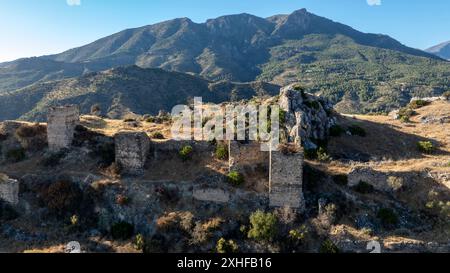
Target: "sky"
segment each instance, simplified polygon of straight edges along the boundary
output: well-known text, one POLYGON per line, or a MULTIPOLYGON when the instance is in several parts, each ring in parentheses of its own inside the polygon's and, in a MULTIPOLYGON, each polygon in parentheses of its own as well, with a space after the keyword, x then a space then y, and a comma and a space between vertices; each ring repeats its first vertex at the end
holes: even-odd
POLYGON ((263 17, 279 14, 287 14, 299 9, 304 8, 313 13, 351 26, 363 32, 380 33, 387 34, 410 47, 425 49, 450 39, 450 1, 446 0, 0 0, 0 62, 10 61, 19 58, 58 53, 74 47, 80 46, 125 29, 147 25, 174 18, 187 17, 198 23, 223 15, 247 13, 263 17))

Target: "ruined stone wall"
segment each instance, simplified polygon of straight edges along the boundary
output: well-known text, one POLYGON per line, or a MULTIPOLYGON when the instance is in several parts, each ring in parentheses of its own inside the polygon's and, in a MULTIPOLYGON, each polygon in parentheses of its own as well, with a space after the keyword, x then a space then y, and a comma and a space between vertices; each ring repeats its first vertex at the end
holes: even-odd
POLYGON ((387 173, 376 171, 369 167, 359 166, 352 169, 348 176, 348 186, 351 187, 357 186, 360 182, 364 182, 369 184, 373 186, 376 190, 388 192, 394 192, 400 190, 404 185, 408 181, 412 179, 411 175, 404 174, 398 173, 387 173))
POLYGON ((115 152, 116 162, 122 169, 123 173, 134 174, 139 174, 143 172, 147 157, 150 147, 150 140, 146 133, 142 132, 120 132, 115 135, 115 152))
POLYGON ((17 205, 19 202, 19 183, 17 180, 11 179, 5 175, 4 174, 0 174, 0 200, 2 200, 12 205, 17 205))
POLYGON ((79 108, 76 106, 64 106, 62 107, 51 107, 48 112, 48 119, 47 134, 49 149, 55 151, 65 148, 67 148, 71 146, 73 140, 75 127, 79 124, 79 108))
POLYGON ((295 208, 303 211, 305 207, 305 204, 302 187, 303 181, 303 167, 304 157, 303 153, 285 154, 281 152, 272 152, 271 177, 271 190, 269 194, 269 199, 270 207, 286 207, 295 208))
POLYGON ((228 203, 230 199, 230 194, 226 191, 222 189, 214 188, 197 188, 199 189, 194 189, 193 193, 193 197, 197 200, 202 201, 212 202, 223 203, 228 203))
POLYGON ((236 141, 231 141, 229 149, 229 163, 230 171, 235 171, 242 172, 247 169, 253 169, 258 167, 258 165, 269 166, 269 153, 261 151, 261 147, 260 143, 256 142, 252 142, 247 144, 242 144, 236 141))

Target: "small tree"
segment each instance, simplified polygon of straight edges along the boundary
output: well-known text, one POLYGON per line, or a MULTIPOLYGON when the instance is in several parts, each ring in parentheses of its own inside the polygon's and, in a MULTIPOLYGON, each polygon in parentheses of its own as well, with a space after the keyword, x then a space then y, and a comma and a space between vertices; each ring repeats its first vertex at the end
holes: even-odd
POLYGON ((187 160, 191 159, 193 152, 193 147, 191 146, 185 146, 180 150, 179 154, 181 158, 183 161, 187 161, 187 160))
POLYGON ((217 252, 222 254, 229 253, 236 253, 238 250, 238 246, 236 242, 232 240, 227 240, 223 238, 220 238, 218 242, 217 241, 216 250, 217 252))
POLYGON ((243 175, 236 171, 231 171, 228 175, 228 182, 234 186, 239 186, 245 183, 245 179, 243 175))
POLYGON ((265 213, 259 210, 250 215, 250 221, 251 227, 248 233, 248 238, 254 239, 258 241, 272 241, 277 234, 277 220, 276 216, 272 213, 265 213))
POLYGON ((227 146, 222 144, 218 144, 216 148, 215 154, 216 158, 220 160, 224 160, 228 158, 228 150, 227 146))
POLYGON ((429 141, 419 141, 417 145, 418 150, 423 153, 429 154, 433 153, 434 149, 435 149, 433 143, 429 141))

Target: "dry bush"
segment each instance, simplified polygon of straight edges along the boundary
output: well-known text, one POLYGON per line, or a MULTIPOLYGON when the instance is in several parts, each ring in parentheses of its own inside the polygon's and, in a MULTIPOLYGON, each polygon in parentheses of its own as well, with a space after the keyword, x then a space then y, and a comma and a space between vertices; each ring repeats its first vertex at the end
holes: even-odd
POLYGON ((23 124, 16 130, 16 135, 20 138, 31 138, 36 137, 42 135, 46 135, 46 126, 45 126, 38 123, 33 125, 23 124))
POLYGON ((50 185, 43 193, 42 196, 43 201, 50 211, 54 213, 58 216, 62 216, 68 214, 72 215, 79 209, 82 199, 82 195, 81 191, 77 185, 71 182, 65 181, 60 181, 50 185))
POLYGON ((169 231, 173 231, 177 230, 179 226, 179 222, 180 218, 179 219, 179 214, 175 212, 171 212, 171 213, 166 214, 158 218, 156 222, 156 225, 159 230, 168 232, 169 231))
POLYGON ((168 232, 173 231, 177 231, 181 230, 187 233, 191 232, 193 227, 193 222, 194 216, 191 212, 187 211, 180 211, 178 212, 174 212, 168 213, 158 218, 156 225, 159 230, 168 232))
POLYGON ((280 144, 279 147, 280 151, 284 154, 293 154, 298 153, 302 150, 301 149, 298 145, 291 143, 287 144, 280 144))
POLYGON ((216 218, 212 218, 202 224, 202 228, 208 231, 213 231, 219 229, 221 225, 224 221, 223 219, 219 217, 214 217, 216 218))
POLYGON ((47 141, 46 137, 47 135, 47 131, 46 126, 38 124, 31 125, 27 124, 23 124, 16 130, 15 134, 22 146, 27 150, 34 151, 38 151, 44 149, 46 145, 47 141))

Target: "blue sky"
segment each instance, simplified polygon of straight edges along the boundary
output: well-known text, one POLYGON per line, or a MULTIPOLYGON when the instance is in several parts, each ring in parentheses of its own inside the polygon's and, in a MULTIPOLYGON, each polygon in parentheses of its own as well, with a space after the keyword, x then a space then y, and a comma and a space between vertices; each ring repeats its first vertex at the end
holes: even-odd
POLYGON ((288 13, 301 8, 306 8, 311 12, 351 26, 361 31, 387 34, 409 46, 422 49, 450 39, 450 1, 446 0, 0 0, 0 62, 25 57, 56 53, 85 44, 127 28, 137 27, 179 17, 188 17, 197 22, 203 22, 207 19, 225 15, 245 12, 264 17, 282 13, 288 13))

